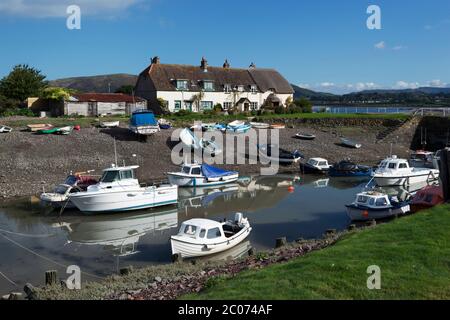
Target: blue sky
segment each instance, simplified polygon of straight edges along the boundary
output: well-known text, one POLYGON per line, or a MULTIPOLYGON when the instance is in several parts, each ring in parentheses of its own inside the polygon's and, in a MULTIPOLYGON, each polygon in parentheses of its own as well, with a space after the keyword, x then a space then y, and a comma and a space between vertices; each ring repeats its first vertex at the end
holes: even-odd
POLYGON ((257 66, 277 68, 291 83, 317 90, 339 93, 374 88, 413 88, 419 86, 450 86, 450 0, 413 1, 401 0, 374 1, 354 0, 339 1, 329 0, 230 0, 224 1, 206 0, 2 0, 0 4, 0 28, 2 36, 0 51, 0 77, 6 75, 15 64, 27 63, 41 70, 50 79, 77 76, 116 73, 138 73, 148 65, 151 57, 158 55, 163 63, 198 64, 204 55, 211 65, 222 65, 226 57, 234 67, 247 67, 253 61, 257 66), (382 15, 382 30, 370 30, 366 27, 367 7, 372 4, 380 6, 382 15), (81 7, 81 30, 68 30, 66 8, 71 3, 81 7))

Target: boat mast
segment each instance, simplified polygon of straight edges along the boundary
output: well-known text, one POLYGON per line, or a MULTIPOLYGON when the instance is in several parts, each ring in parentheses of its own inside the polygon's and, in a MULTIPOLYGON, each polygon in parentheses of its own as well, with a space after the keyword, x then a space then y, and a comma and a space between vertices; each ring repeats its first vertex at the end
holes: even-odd
POLYGON ((114 148, 115 160, 115 164, 117 168, 118 159, 117 161, 118 156, 117 158, 117 153, 116 140, 114 136, 114 148))

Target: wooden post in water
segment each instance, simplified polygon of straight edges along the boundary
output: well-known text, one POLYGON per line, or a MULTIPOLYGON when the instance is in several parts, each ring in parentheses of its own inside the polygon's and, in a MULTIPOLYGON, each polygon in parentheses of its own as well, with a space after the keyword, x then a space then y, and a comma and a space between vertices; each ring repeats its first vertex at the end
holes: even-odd
POLYGON ((450 202, 450 148, 446 148, 441 151, 440 168, 440 179, 442 184, 444 199, 446 202, 450 202))
POLYGON ((48 286, 55 285, 57 282, 57 271, 55 270, 50 270, 45 272, 45 284, 48 286))

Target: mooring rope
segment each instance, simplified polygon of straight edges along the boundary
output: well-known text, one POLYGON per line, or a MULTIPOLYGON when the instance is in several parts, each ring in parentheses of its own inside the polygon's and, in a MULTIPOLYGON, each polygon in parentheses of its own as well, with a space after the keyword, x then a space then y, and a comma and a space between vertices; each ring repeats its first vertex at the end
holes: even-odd
POLYGON ((3 272, 0 271, 0 275, 9 282, 15 286, 18 287, 18 284, 17 284, 12 280, 6 276, 3 272))
MULTIPOLYGON (((3 234, 0 233, 1 236, 12 243, 21 248, 32 254, 45 260, 59 266, 67 269, 68 266, 67 266, 49 258, 42 255, 30 249, 11 239, 3 234)), ((94 278, 101 279, 103 280, 105 278, 95 275, 85 272, 82 271, 81 273, 94 278)))

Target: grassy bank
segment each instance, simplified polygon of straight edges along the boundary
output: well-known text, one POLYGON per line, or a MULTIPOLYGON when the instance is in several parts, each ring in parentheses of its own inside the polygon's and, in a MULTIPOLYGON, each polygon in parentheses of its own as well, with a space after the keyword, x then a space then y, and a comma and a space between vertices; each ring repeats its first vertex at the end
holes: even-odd
POLYGON ((294 260, 285 264, 276 265, 257 271, 246 271, 232 278, 221 278, 209 280, 208 289, 200 293, 186 296, 185 299, 337 299, 450 299, 450 206, 447 205, 381 225, 369 230, 348 235, 334 246, 294 260), (366 284, 368 276, 366 270, 369 265, 378 265, 381 269, 381 290, 368 290, 366 284))
MULTIPOLYGON (((127 124, 129 121, 129 117, 122 116, 120 117, 107 117, 103 118, 87 117, 72 118, 68 117, 54 118, 21 117, 3 118, 0 117, 0 123, 15 128, 22 128, 29 124, 48 123, 57 126, 79 125, 82 127, 90 127, 96 125, 100 121, 121 121, 122 124, 127 124)), ((404 120, 410 116, 403 114, 340 114, 318 113, 304 113, 302 114, 277 114, 254 116, 260 121, 267 121, 285 119, 365 119, 404 120)), ((180 116, 172 115, 165 117, 171 121, 176 126, 181 126, 190 125, 195 121, 226 123, 236 120, 247 120, 247 115, 242 114, 234 115, 225 115, 203 114, 192 113, 180 116)))

